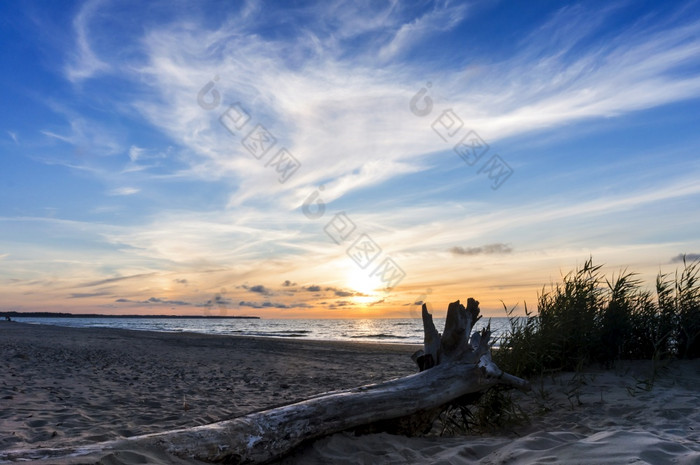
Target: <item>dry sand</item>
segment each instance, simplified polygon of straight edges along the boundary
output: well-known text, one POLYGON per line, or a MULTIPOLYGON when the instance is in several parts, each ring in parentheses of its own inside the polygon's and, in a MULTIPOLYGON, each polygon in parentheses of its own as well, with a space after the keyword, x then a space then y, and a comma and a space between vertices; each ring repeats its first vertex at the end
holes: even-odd
POLYGON ((513 464, 517 465, 534 464, 649 464, 653 465, 678 464, 700 464, 700 360, 688 362, 677 362, 656 370, 647 362, 626 363, 616 369, 604 371, 590 370, 582 375, 564 373, 538 381, 530 394, 514 393, 531 419, 528 424, 482 436, 408 438, 384 434, 357 437, 348 433, 338 434, 316 441, 279 463, 286 465, 341 464, 513 464), (649 384, 655 371, 658 378, 649 384))
MULTIPOLYGON (((414 372, 410 346, 322 342, 131 331, 111 329, 80 329, 2 322, 0 326, 0 455, 3 451, 74 446, 226 420, 250 412, 300 400, 322 392, 381 381, 414 372)), ((700 361, 675 363, 658 371, 653 387, 644 382, 653 375, 650 362, 629 364, 610 371, 590 371, 582 376, 564 374, 535 383, 535 391, 519 398, 531 417, 531 424, 482 436, 408 438, 386 434, 358 436, 343 432, 311 443, 280 462, 284 464, 368 464, 441 463, 448 464, 499 463, 630 464, 700 464, 700 361)), ((149 456, 142 451, 111 456, 101 463, 173 463, 173 459, 155 451, 149 456)))

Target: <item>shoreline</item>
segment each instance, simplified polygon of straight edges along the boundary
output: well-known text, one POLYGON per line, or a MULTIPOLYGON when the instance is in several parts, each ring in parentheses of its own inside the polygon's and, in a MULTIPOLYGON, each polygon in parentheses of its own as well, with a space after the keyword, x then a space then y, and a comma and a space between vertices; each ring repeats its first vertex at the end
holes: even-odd
POLYGON ((26 318, 12 320, 12 322, 78 328, 108 328, 155 332, 207 334, 227 336, 260 337, 280 339, 295 339, 309 341, 313 340, 324 342, 333 341, 409 345, 417 347, 423 344, 423 330, 419 320, 409 326, 403 322, 397 326, 383 325, 371 327, 345 319, 334 320, 332 325, 317 322, 326 320, 302 320, 222 319, 132 318, 122 319, 118 318, 98 319, 58 318, 26 318))
POLYGON ((346 344, 351 347, 356 345, 374 350, 380 347, 374 348, 373 346, 389 347, 396 346, 397 349, 410 349, 417 350, 423 347, 423 343, 414 343, 386 342, 379 340, 365 340, 361 337, 351 340, 338 340, 316 339, 306 336, 301 337, 297 336, 284 336, 268 335, 264 336, 247 334, 225 333, 210 333, 181 330, 161 330, 130 328, 125 328, 94 326, 85 327, 81 326, 55 325, 42 323, 26 322, 13 320, 10 322, 4 321, 0 321, 0 325, 5 324, 13 324, 17 323, 21 325, 42 326, 58 328, 96 330, 111 330, 143 333, 184 335, 193 336, 208 336, 226 338, 237 338, 268 341, 266 340, 292 342, 296 341, 304 343, 314 343, 324 345, 339 345, 346 344))
POLYGON ((229 316, 221 315, 173 315, 169 314, 159 315, 137 314, 95 314, 91 313, 83 314, 79 314, 55 312, 22 312, 11 311, 0 313, 0 317, 21 318, 62 318, 66 319, 81 318, 98 318, 111 319, 115 318, 128 319, 132 318, 135 319, 263 319, 258 316, 249 316, 243 315, 237 316, 233 315, 229 316))

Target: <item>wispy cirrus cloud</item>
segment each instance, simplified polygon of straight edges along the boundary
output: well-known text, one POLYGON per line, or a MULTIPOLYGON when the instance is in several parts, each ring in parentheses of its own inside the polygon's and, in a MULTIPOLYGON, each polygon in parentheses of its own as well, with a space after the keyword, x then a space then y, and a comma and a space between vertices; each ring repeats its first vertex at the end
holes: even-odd
MULTIPOLYGON (((257 17, 244 25, 232 20, 216 30, 191 28, 176 24, 149 32, 144 41, 148 64, 139 71, 150 76, 166 99, 134 103, 152 122, 187 145, 197 156, 190 159, 192 175, 231 176, 238 188, 230 206, 240 205, 253 199, 302 198, 310 185, 325 183, 329 201, 405 174, 425 170, 441 147, 425 123, 406 112, 407 102, 422 84, 430 72, 413 63, 389 63, 382 72, 370 66, 371 58, 364 55, 344 56, 333 48, 316 44, 292 66, 286 58, 292 46, 308 47, 308 36, 301 34, 283 43, 240 32, 255 30, 257 17), (195 105, 194 96, 213 76, 220 76, 216 86, 227 102, 239 101, 261 122, 303 162, 303 167, 287 187, 275 186, 269 171, 247 153, 238 140, 221 129, 216 114, 208 114, 195 105), (297 189, 290 198, 286 193, 290 189, 297 189)), ((582 119, 614 116, 700 95, 700 76, 677 71, 699 62, 698 22, 670 24, 665 27, 643 23, 592 41, 601 24, 616 11, 613 6, 596 13, 582 11, 580 7, 565 7, 529 36, 512 55, 496 62, 481 62, 478 67, 452 68, 433 84, 435 101, 458 110, 466 126, 476 128, 490 140, 569 124, 582 119)), ((435 14, 448 27, 465 18, 464 12, 442 10, 407 20, 398 30, 406 30, 435 14)), ((384 26, 387 32, 397 28, 397 17, 387 16, 384 26)), ((391 50, 395 37, 383 44, 391 50)))
POLYGON ((65 67, 66 77, 73 82, 77 82, 92 77, 101 72, 105 72, 110 69, 110 65, 98 57, 93 50, 90 31, 90 25, 91 21, 100 10, 100 9, 106 5, 106 0, 89 0, 83 4, 73 22, 73 26, 75 35, 76 48, 65 67))
POLYGON ((402 24, 400 26, 389 42, 382 46, 378 53, 378 59, 385 61, 398 57, 403 52, 411 49, 415 44, 425 40, 428 37, 442 31, 450 30, 458 24, 463 21, 469 8, 468 3, 452 4, 448 2, 438 2, 432 9, 423 15, 402 24))
POLYGON ((109 191, 109 195, 114 196, 128 196, 136 194, 140 192, 140 189, 135 187, 123 186, 125 187, 121 187, 113 189, 109 191))
POLYGON ((120 276, 82 283, 73 285, 76 287, 91 287, 102 286, 115 283, 122 282, 127 280, 140 279, 150 276, 152 276, 152 273, 140 273, 142 274, 137 274, 125 276, 120 276))
POLYGON ((612 117, 700 95, 700 76, 686 70, 699 64, 700 41, 696 33, 700 30, 700 22, 694 21, 673 25, 641 24, 621 30, 616 34, 595 38, 598 27, 615 8, 594 13, 580 8, 565 7, 541 28, 533 32, 522 44, 518 53, 500 62, 480 66, 469 72, 466 81, 459 75, 449 76, 447 87, 443 92, 446 100, 452 101, 460 114, 465 115, 465 124, 478 129, 489 141, 527 132, 563 126, 572 122, 598 117, 612 117))
MULTIPOLYGON (((137 44, 144 59, 131 63, 109 56, 130 78, 153 83, 156 98, 142 98, 129 103, 154 125, 188 148, 187 169, 179 174, 201 180, 228 178, 235 189, 228 207, 263 201, 293 209, 308 193, 309 186, 325 184, 327 202, 395 178, 429 169, 441 147, 423 121, 406 112, 406 103, 432 73, 417 63, 401 60, 401 51, 420 46, 422 35, 439 33, 470 22, 469 6, 439 2, 417 16, 398 5, 353 7, 342 2, 286 10, 265 15, 251 2, 213 29, 198 19, 176 19, 163 25, 149 25, 137 44), (257 121, 263 123, 304 165, 286 186, 275 185, 274 176, 240 146, 240 139, 227 133, 217 121, 226 104, 239 101, 257 121), (309 23, 282 40, 258 33, 273 23, 303 14, 309 23), (377 57, 366 53, 350 54, 339 44, 349 40, 370 40, 380 45, 380 55, 389 61, 383 70, 372 66, 377 57), (223 100, 219 110, 208 113, 196 105, 196 94, 213 78, 223 100), (347 14, 340 17, 326 14, 342 8, 347 14), (332 30, 326 18, 335 18, 332 30)), ((614 4, 594 13, 579 5, 565 6, 529 33, 510 55, 495 61, 480 56, 479 65, 446 66, 433 86, 434 101, 457 109, 467 126, 476 128, 491 141, 522 133, 565 125, 581 119, 614 116, 700 94, 700 77, 675 70, 698 63, 698 23, 663 18, 634 25, 595 40, 595 35, 623 4, 614 4)), ((101 7, 110 12, 107 2, 87 2, 74 21, 76 40, 88 70, 103 70, 91 50, 90 21, 101 7)), ((132 162, 141 158, 144 150, 134 145, 128 152, 132 162)), ((75 137, 47 131, 53 137, 75 143, 75 137)))
MULTIPOLYGON (((121 154, 124 150, 115 129, 106 128, 103 123, 96 122, 79 115, 75 110, 69 108, 62 104, 47 102, 48 106, 54 111, 65 117, 68 125, 59 129, 41 129, 40 133, 48 137, 73 146, 73 154, 86 158, 91 162, 97 164, 100 157, 121 154)), ((63 160, 58 158, 52 158, 57 162, 63 160)))
MULTIPOLYGON (((403 58, 399 51, 419 47, 422 34, 436 34, 479 19, 469 16, 469 6, 438 2, 417 15, 398 4, 353 6, 340 1, 264 13, 250 1, 240 11, 230 14, 215 28, 198 18, 176 18, 165 24, 150 24, 133 47, 141 49, 138 62, 120 62, 121 58, 109 56, 130 79, 151 83, 155 98, 140 97, 129 103, 155 126, 189 149, 184 159, 189 167, 178 175, 203 180, 228 179, 234 188, 229 208, 253 202, 264 202, 292 209, 308 194, 309 187, 324 183, 327 202, 395 178, 430 169, 442 147, 423 121, 406 112, 407 102, 433 71, 403 58), (275 185, 274 176, 240 146, 240 138, 227 133, 217 121, 226 104, 239 100, 257 122, 261 122, 304 163, 298 174, 285 186, 275 185), (196 94, 212 78, 223 100, 220 109, 208 113, 196 105, 196 94), (374 66, 376 55, 348 52, 341 42, 371 40, 388 60, 383 70, 374 66), (284 39, 259 33, 277 21, 285 22, 297 15, 309 18, 305 28, 293 29, 284 39), (341 9, 348 14, 340 16, 327 14, 341 9)), ((563 126, 582 119, 613 116, 700 95, 700 79, 696 73, 681 72, 699 63, 698 23, 658 12, 656 17, 595 37, 624 4, 616 3, 594 12, 577 5, 564 6, 529 32, 510 54, 495 60, 480 56, 465 66, 445 65, 433 86, 433 101, 457 109, 467 126, 475 128, 491 141, 523 133, 563 126)), ((99 7, 111 11, 107 3, 87 2, 74 20, 78 50, 93 50, 86 30, 99 7)), ((142 157, 143 149, 133 145, 129 153, 132 162, 142 157)), ((52 132, 52 136, 74 142, 72 137, 52 132)))

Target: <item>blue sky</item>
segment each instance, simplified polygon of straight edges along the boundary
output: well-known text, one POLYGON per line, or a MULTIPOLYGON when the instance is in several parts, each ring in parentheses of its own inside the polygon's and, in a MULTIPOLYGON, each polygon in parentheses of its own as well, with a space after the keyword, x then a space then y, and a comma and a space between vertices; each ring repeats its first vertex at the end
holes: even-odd
POLYGON ((679 254, 700 254, 700 156, 700 2, 184 2, 89 1, 3 3, 0 7, 2 111, 0 118, 0 306, 5 309, 113 313, 252 314, 270 317, 415 317, 417 301, 428 300, 437 309, 458 298, 477 297, 486 313, 501 316, 501 303, 535 306, 537 292, 592 256, 610 274, 628 266, 650 285, 658 272, 674 272, 679 254))

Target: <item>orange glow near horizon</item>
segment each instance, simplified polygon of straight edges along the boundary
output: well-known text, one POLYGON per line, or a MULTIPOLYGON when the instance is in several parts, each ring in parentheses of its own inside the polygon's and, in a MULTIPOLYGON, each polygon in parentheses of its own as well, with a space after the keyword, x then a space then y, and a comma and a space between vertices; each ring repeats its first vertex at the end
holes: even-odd
MULTIPOLYGON (((450 302, 458 300, 464 303, 469 296, 478 299, 484 317, 502 317, 506 315, 503 306, 516 307, 515 315, 524 315, 525 303, 530 311, 537 311, 537 294, 561 281, 562 276, 581 264, 573 261, 558 266, 547 261, 534 262, 511 260, 505 268, 503 261, 487 268, 488 262, 478 267, 448 268, 440 271, 437 266, 424 275, 408 273, 406 279, 389 292, 382 291, 380 284, 352 262, 331 272, 306 275, 302 284, 271 275, 248 278, 248 284, 232 285, 226 283, 240 281, 226 274, 217 275, 213 273, 180 275, 167 273, 148 275, 135 273, 133 279, 85 279, 77 284, 67 280, 44 285, 41 292, 34 291, 34 283, 17 283, 4 289, 1 311, 34 312, 58 312, 80 314, 125 314, 228 316, 257 316, 268 319, 420 318, 420 302, 426 301, 433 315, 442 316, 450 302)), ((682 265, 671 263, 662 266, 630 264, 628 270, 637 272, 645 287, 652 291, 657 272, 672 273, 682 265)), ((625 265, 608 265, 601 270, 608 278, 620 271, 625 265)), ((424 270, 427 265, 417 264, 408 269, 424 270)))

